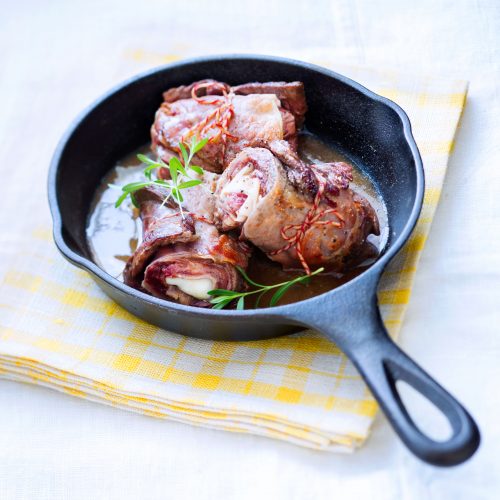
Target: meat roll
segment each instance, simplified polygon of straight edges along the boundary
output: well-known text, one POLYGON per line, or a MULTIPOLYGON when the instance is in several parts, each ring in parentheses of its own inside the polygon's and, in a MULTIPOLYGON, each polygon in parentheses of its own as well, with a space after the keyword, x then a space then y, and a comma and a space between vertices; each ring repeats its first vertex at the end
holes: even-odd
POLYGON ((302 125, 307 107, 302 82, 287 83, 283 82, 253 83, 232 87, 224 83, 211 80, 204 80, 190 85, 170 89, 163 94, 164 101, 156 114, 151 133, 153 151, 166 162, 174 155, 178 153, 178 142, 190 143, 191 137, 209 138, 209 142, 196 156, 194 161, 206 170, 219 173, 232 161, 238 152, 245 148, 277 140, 285 140, 293 151, 297 149, 297 130, 302 125))
POLYGON ((245 284, 235 266, 247 267, 250 252, 248 246, 229 235, 220 233, 212 221, 214 206, 213 196, 204 184, 188 189, 192 203, 185 203, 183 216, 176 205, 161 206, 167 192, 157 186, 145 188, 135 193, 140 209, 140 214, 143 224, 143 241, 129 260, 124 271, 124 282, 132 286, 144 290, 157 297, 173 299, 182 304, 206 307, 210 305, 208 291, 217 288, 232 290, 242 290, 245 284), (196 212, 190 208, 196 208, 196 212))
POLYGON ((342 162, 322 165, 306 165, 288 151, 279 149, 279 144, 274 144, 276 151, 287 164, 283 164, 268 148, 247 148, 239 153, 219 179, 216 192, 218 226, 225 231, 238 229, 243 239, 251 242, 265 252, 269 258, 282 264, 285 269, 303 268, 310 273, 310 268, 323 266, 330 271, 341 272, 365 259, 368 250, 371 246, 366 240, 370 233, 379 234, 377 215, 369 203, 349 188, 349 183, 352 179, 351 167, 342 162))

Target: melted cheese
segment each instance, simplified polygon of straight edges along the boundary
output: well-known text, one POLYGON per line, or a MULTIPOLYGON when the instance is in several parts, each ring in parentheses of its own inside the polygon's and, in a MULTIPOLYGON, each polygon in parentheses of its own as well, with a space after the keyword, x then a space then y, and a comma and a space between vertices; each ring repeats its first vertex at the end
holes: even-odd
POLYGON ((181 291, 191 296, 201 300, 208 299, 211 297, 207 292, 215 288, 215 285, 212 279, 208 278, 166 278, 166 283, 170 285, 174 285, 178 287, 181 291))
POLYGON ((235 221, 240 222, 244 222, 255 208, 260 198, 260 183, 259 179, 252 175, 253 169, 247 165, 238 172, 229 183, 225 185, 221 192, 221 195, 226 195, 230 193, 243 193, 248 196, 236 213, 235 221))

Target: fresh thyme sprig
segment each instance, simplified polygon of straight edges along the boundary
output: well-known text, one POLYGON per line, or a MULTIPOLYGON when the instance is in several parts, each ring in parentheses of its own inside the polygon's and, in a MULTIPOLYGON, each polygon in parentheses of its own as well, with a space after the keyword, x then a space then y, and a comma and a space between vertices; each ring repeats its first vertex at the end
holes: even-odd
POLYGON ((312 276, 320 274, 325 268, 320 268, 308 275, 302 275, 288 281, 272 285, 265 285, 257 283, 248 277, 245 271, 241 267, 236 267, 246 281, 257 289, 244 292, 240 292, 222 289, 215 289, 208 292, 209 295, 213 297, 210 301, 213 305, 213 309, 221 309, 225 307, 233 301, 237 300, 236 308, 243 311, 245 298, 250 295, 259 294, 255 306, 258 307, 262 296, 270 290, 277 289, 274 293, 269 303, 270 306, 275 306, 285 293, 294 285, 298 283, 307 283, 312 276))
POLYGON ((152 185, 157 185, 168 189, 170 191, 163 201, 162 205, 166 204, 171 197, 176 201, 183 219, 184 215, 182 206, 183 198, 181 191, 193 187, 202 183, 201 179, 193 179, 187 171, 191 170, 199 175, 203 175, 203 169, 196 165, 192 165, 191 162, 195 154, 201 150, 207 143, 209 139, 203 139, 198 141, 196 137, 193 137, 190 145, 186 146, 180 142, 179 145, 183 162, 176 157, 171 158, 168 165, 162 159, 154 160, 142 154, 138 154, 137 158, 147 166, 143 171, 146 181, 133 182, 123 186, 110 186, 120 188, 122 193, 115 203, 117 209, 129 195, 134 206, 139 207, 134 193, 139 190, 152 185), (170 180, 152 179, 152 175, 153 171, 162 168, 167 168, 170 174, 170 180))

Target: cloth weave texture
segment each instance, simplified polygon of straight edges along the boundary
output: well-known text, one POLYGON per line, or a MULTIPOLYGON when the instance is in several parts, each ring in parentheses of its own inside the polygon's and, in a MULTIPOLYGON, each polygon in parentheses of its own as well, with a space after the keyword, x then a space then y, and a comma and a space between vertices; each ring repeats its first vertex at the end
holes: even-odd
MULTIPOLYGON (((345 451, 361 445, 367 437, 378 407, 354 367, 332 342, 317 333, 308 331, 271 340, 239 343, 196 340, 154 327, 134 317, 106 297, 85 272, 73 267, 59 255, 53 243, 45 198, 36 201, 40 208, 31 213, 28 229, 17 230, 5 212, 0 217, 0 234, 8 234, 10 251, 1 255, 0 264, 0 377, 49 387, 69 394, 152 416, 230 431, 258 434, 318 449, 345 451)), ((424 164, 426 179, 424 206, 416 228, 407 244, 385 271, 379 288, 379 301, 383 319, 391 335, 397 336, 403 320, 419 258, 425 243, 440 194, 455 133, 466 98, 467 82, 423 79, 381 71, 349 68, 349 74, 372 90, 397 102, 408 113, 424 164)), ((332 65, 330 61, 315 61, 341 72, 342 68, 332 65)))

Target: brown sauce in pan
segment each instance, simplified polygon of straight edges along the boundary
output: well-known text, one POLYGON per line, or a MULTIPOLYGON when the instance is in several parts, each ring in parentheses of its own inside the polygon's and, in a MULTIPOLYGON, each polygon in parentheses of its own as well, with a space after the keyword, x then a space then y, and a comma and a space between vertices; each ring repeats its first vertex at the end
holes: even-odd
MULTIPOLYGON (((143 166, 136 157, 139 152, 151 156, 148 144, 125 157, 105 176, 95 195, 88 222, 87 233, 88 242, 95 261, 101 268, 111 275, 122 280, 122 273, 125 263, 138 245, 141 235, 141 224, 137 211, 128 203, 124 203, 117 209, 113 206, 120 192, 107 184, 123 185, 141 179, 143 166)), ((386 209, 371 181, 348 159, 310 134, 301 134, 299 148, 302 158, 310 163, 345 161, 353 166, 353 181, 350 188, 366 197, 376 211, 380 221, 381 235, 377 237, 370 235, 369 240, 380 253, 384 249, 388 235, 388 229, 386 209)), ((314 276, 307 285, 299 284, 291 288, 280 300, 280 304, 292 303, 324 293, 339 286, 360 274, 376 260, 372 259, 345 274, 329 274, 314 276)), ((254 281, 264 284, 274 284, 289 280, 302 273, 298 271, 283 271, 280 265, 271 261, 258 250, 254 250, 247 273, 254 281)), ((245 298, 246 309, 253 307, 256 295, 245 298)), ((267 300, 261 299, 260 307, 268 305, 267 300)), ((273 295, 270 291, 268 299, 273 295)))

